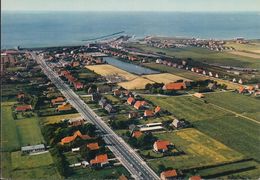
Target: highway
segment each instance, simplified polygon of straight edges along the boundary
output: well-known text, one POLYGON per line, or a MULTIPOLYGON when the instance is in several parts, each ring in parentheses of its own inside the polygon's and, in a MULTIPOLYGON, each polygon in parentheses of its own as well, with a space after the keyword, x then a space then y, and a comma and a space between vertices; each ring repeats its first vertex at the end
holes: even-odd
POLYGON ((158 180, 160 179, 157 175, 146 163, 124 140, 120 137, 91 109, 87 105, 72 89, 59 78, 58 74, 51 69, 46 63, 41 56, 37 55, 35 52, 31 52, 32 57, 40 64, 43 71, 46 75, 61 92, 64 96, 69 102, 81 115, 85 119, 92 123, 102 132, 103 138, 109 148, 119 160, 122 164, 130 173, 134 179, 154 180, 158 180))

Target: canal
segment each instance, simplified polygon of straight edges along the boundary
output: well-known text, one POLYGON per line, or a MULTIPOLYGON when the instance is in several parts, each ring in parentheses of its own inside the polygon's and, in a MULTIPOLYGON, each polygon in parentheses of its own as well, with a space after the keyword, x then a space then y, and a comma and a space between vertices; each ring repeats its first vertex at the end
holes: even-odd
POLYGON ((132 73, 139 75, 154 74, 160 73, 159 72, 148 68, 142 67, 138 65, 133 64, 121 61, 112 57, 104 57, 104 59, 108 64, 112 65, 121 69, 129 72, 132 73))

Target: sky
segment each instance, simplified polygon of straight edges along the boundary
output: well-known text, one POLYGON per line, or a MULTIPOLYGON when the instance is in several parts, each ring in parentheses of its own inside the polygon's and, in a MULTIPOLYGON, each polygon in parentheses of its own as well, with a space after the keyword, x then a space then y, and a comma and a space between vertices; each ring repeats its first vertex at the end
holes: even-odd
POLYGON ((215 12, 238 11, 256 11, 260 12, 260 0, 1 0, 1 9, 5 11, 5 10, 18 11, 78 11, 180 11, 189 12, 198 11, 215 12))

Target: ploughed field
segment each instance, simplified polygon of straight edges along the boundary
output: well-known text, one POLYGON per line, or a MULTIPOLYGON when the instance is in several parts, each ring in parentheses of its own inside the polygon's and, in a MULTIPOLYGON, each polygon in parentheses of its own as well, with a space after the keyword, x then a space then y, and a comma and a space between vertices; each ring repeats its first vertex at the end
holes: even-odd
POLYGON ((109 65, 105 64, 107 65, 97 65, 87 66, 85 67, 91 70, 92 70, 98 74, 99 74, 106 77, 107 76, 111 76, 113 75, 122 77, 122 79, 126 80, 117 84, 129 90, 138 89, 144 89, 146 84, 151 83, 156 83, 154 82, 161 83, 165 83, 174 82, 181 79, 186 81, 190 81, 190 79, 186 78, 176 75, 168 73, 155 74, 145 75, 138 76, 138 75, 131 74, 131 73, 113 66, 109 65))

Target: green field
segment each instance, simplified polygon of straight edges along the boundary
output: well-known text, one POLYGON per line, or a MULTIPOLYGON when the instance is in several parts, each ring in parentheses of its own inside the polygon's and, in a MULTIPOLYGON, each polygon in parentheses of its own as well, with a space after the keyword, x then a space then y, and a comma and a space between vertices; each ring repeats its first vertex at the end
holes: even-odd
POLYGON ((59 122, 63 119, 67 119, 79 117, 81 115, 78 113, 73 113, 73 114, 57 115, 52 116, 40 117, 40 122, 44 124, 50 124, 59 122))
POLYGON ((184 118, 189 121, 193 122, 194 127, 230 147, 244 154, 249 157, 255 158, 256 160, 260 160, 260 137, 259 124, 256 122, 239 115, 249 116, 253 118, 259 116, 259 100, 253 98, 231 92, 224 92, 222 93, 215 93, 207 94, 205 99, 210 103, 205 103, 197 98, 188 96, 164 97, 158 97, 146 96, 145 98, 150 100, 164 109, 166 109, 171 112, 179 118, 184 118))
POLYGON ((16 126, 16 123, 12 116, 12 112, 11 108, 14 103, 15 102, 4 102, 2 103, 1 104, 1 111, 2 115, 1 122, 1 131, 2 129, 1 137, 2 151, 9 151, 13 150, 18 149, 20 148, 20 144, 16 126))
POLYGON ((205 99, 209 102, 217 105, 227 109, 233 111, 237 113, 240 113, 244 115, 252 118, 258 121, 260 121, 260 115, 259 111, 260 107, 260 100, 255 98, 239 94, 231 92, 227 92, 229 93, 215 93, 207 94, 205 97, 205 99))
POLYGON ((226 52, 221 52, 211 51, 205 48, 190 47, 188 48, 167 48, 163 49, 154 47, 152 47, 145 45, 135 44, 131 44, 132 47, 139 48, 144 51, 147 52, 161 52, 166 54, 166 55, 174 57, 183 59, 184 58, 191 58, 196 61, 207 63, 215 63, 228 66, 247 67, 260 69, 260 62, 253 58, 239 56, 230 54, 226 52))
MULTIPOLYGON (((233 163, 221 166, 209 168, 204 169, 200 170, 199 169, 197 173, 201 176, 204 177, 219 178, 219 174, 221 177, 221 174, 230 172, 230 174, 234 174, 231 172, 239 172, 239 171, 243 172, 245 168, 246 172, 247 170, 247 168, 252 169, 257 169, 258 165, 259 164, 254 161, 250 160, 249 161, 245 161, 233 163)), ((250 177, 253 178, 259 178, 256 176, 254 177, 250 177)))
POLYGON ((154 135, 159 139, 168 140, 174 144, 178 151, 182 150, 185 154, 181 155, 171 156, 150 160, 149 163, 158 173, 158 167, 161 163, 166 167, 171 167, 177 169, 184 169, 193 168, 197 167, 224 163, 238 160, 243 159, 243 155, 206 135, 197 130, 192 128, 189 128, 178 131, 168 133, 164 133, 156 134, 154 135))
POLYGON ((158 105, 172 113, 179 119, 183 118, 191 122, 199 121, 218 118, 228 114, 227 112, 224 112, 220 110, 215 107, 210 105, 203 102, 197 98, 189 96, 184 96, 166 97, 146 96, 145 97, 145 98, 151 101, 155 104, 158 105))
POLYGON ((203 132, 225 144, 234 149, 248 156, 248 157, 252 157, 256 159, 256 160, 260 160, 260 136, 259 125, 258 125, 254 122, 249 121, 238 117, 232 116, 226 116, 223 118, 217 118, 213 121, 214 120, 197 121, 194 125, 195 127, 203 132))
POLYGON ((47 153, 36 155, 30 155, 22 156, 20 151, 16 151, 18 152, 12 152, 11 155, 11 160, 12 170, 11 177, 14 179, 35 179, 37 176, 37 179, 43 179, 50 178, 50 177, 54 179, 61 179, 61 178, 58 172, 55 167, 54 167, 52 158, 50 154, 51 153, 47 153))
POLYGON ((33 118, 28 118, 20 120, 16 120, 16 125, 18 137, 21 146, 25 146, 29 144, 32 145, 36 144, 40 144, 44 142, 39 125, 38 118, 36 117, 31 117, 33 118))
POLYGON ((2 177, 6 178, 10 178, 11 176, 11 153, 9 152, 1 152, 0 157, 1 161, 1 165, 0 172, 2 173, 1 176, 2 177))
POLYGON ((6 102, 2 103, 3 122, 2 126, 3 126, 2 140, 4 149, 2 150, 10 150, 19 149, 21 145, 22 146, 25 146, 29 144, 36 144, 43 143, 43 139, 39 125, 38 118, 36 114, 34 114, 34 116, 30 118, 25 118, 23 117, 22 119, 14 120, 12 114, 12 109, 11 109, 14 103, 15 102, 6 102))
POLYGON ((74 168, 74 174, 67 179, 101 179, 116 179, 123 174, 129 176, 129 174, 127 170, 124 167, 120 166, 119 167, 105 168, 106 169, 97 170, 93 170, 89 168, 84 168, 78 167, 80 168, 74 168))
POLYGON ((36 155, 22 155, 20 151, 16 151, 18 152, 13 152, 11 153, 11 157, 12 169, 14 170, 27 169, 34 168, 38 167, 51 165, 53 162, 50 152, 36 155))

